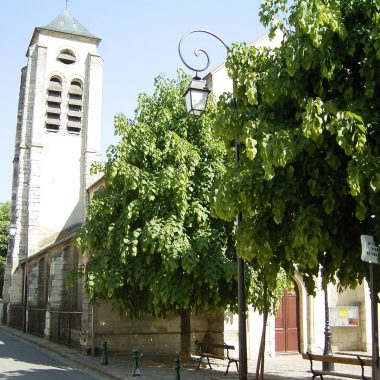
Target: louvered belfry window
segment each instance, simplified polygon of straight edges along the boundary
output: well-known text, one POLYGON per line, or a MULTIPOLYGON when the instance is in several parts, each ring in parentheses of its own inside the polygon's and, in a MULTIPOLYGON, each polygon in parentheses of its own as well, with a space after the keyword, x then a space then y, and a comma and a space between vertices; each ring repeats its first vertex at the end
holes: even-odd
POLYGON ((66 49, 61 51, 57 58, 57 60, 64 64, 68 65, 72 64, 76 62, 76 58, 74 53, 71 50, 67 49, 66 49))
POLYGON ((73 133, 80 133, 82 125, 83 111, 83 91, 81 82, 77 80, 73 80, 70 85, 68 97, 68 119, 67 128, 68 132, 73 133))
POLYGON ((61 80, 56 77, 52 77, 50 80, 47 92, 47 100, 46 123, 46 130, 55 132, 58 131, 60 127, 61 106, 62 98, 62 87, 61 80))

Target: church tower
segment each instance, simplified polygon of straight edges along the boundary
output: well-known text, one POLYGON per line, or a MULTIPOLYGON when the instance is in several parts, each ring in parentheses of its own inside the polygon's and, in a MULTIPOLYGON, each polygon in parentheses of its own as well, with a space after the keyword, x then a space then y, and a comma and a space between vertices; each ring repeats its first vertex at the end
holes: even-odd
POLYGON ((23 277, 20 264, 71 233, 85 221, 86 199, 86 189, 91 182, 90 167, 96 161, 100 161, 101 154, 100 147, 102 89, 102 58, 96 53, 100 40, 89 32, 65 9, 50 24, 35 29, 27 51, 27 65, 21 71, 21 78, 13 168, 11 235, 8 253, 3 298, 7 302, 22 302, 23 277))

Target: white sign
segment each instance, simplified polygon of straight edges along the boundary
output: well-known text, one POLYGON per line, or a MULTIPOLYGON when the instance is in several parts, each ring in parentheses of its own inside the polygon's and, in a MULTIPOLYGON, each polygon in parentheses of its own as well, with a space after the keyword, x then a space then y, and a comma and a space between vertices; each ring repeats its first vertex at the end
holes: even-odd
POLYGON ((359 324, 359 306, 340 306, 336 307, 329 308, 330 314, 330 326, 358 326, 359 324))
POLYGON ((361 259, 366 262, 373 263, 379 263, 379 251, 380 251, 379 247, 375 244, 374 239, 374 237, 369 235, 361 235, 361 240, 362 250, 361 259))

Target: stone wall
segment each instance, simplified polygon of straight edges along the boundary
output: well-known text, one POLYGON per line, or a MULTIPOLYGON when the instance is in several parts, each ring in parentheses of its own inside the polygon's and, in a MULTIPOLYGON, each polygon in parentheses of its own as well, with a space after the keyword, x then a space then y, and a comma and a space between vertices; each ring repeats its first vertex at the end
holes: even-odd
POLYGON ((332 340, 333 350, 337 351, 340 350, 351 350, 355 351, 366 350, 365 343, 366 327, 365 296, 364 286, 363 284, 354 289, 346 289, 342 292, 340 294, 334 287, 330 286, 330 298, 329 305, 330 307, 349 306, 355 306, 359 307, 359 322, 358 326, 336 326, 338 327, 331 326, 332 340))
POLYGON ((39 289, 38 285, 39 267, 39 261, 34 261, 28 268, 28 285, 29 283, 28 290, 28 306, 37 306, 38 302, 39 289))
MULTIPOLYGON (((136 348, 145 355, 155 355, 172 356, 180 353, 180 317, 176 315, 169 315, 165 318, 161 318, 149 316, 144 316, 134 320, 130 319, 125 313, 121 314, 117 311, 112 309, 112 306, 106 303, 97 303, 95 310, 95 345, 99 350, 106 340, 110 352, 120 352, 131 353, 136 348)), ((223 313, 218 313, 210 316, 198 315, 192 312, 191 319, 191 333, 192 353, 196 352, 195 340, 203 341, 206 336, 213 341, 223 341, 223 313)), ((86 341, 88 350, 91 345, 91 342, 90 339, 86 341)), ((90 332, 92 326, 88 325, 86 330, 90 332)), ((88 317, 88 322, 91 323, 91 317, 88 317)))

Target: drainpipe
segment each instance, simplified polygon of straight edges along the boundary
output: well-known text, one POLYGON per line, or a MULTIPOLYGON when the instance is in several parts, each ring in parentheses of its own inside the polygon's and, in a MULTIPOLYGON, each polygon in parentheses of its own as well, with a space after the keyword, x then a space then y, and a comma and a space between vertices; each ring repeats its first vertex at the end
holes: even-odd
POLYGON ((23 269, 24 269, 23 272, 23 332, 26 333, 28 332, 27 324, 28 326, 27 319, 27 300, 28 296, 27 287, 28 289, 27 283, 28 279, 27 272, 28 268, 27 264, 28 260, 26 259, 23 269))
POLYGON ((95 317, 94 312, 95 314, 95 308, 93 303, 91 303, 91 356, 95 356, 95 325, 94 327, 95 321, 95 317))

